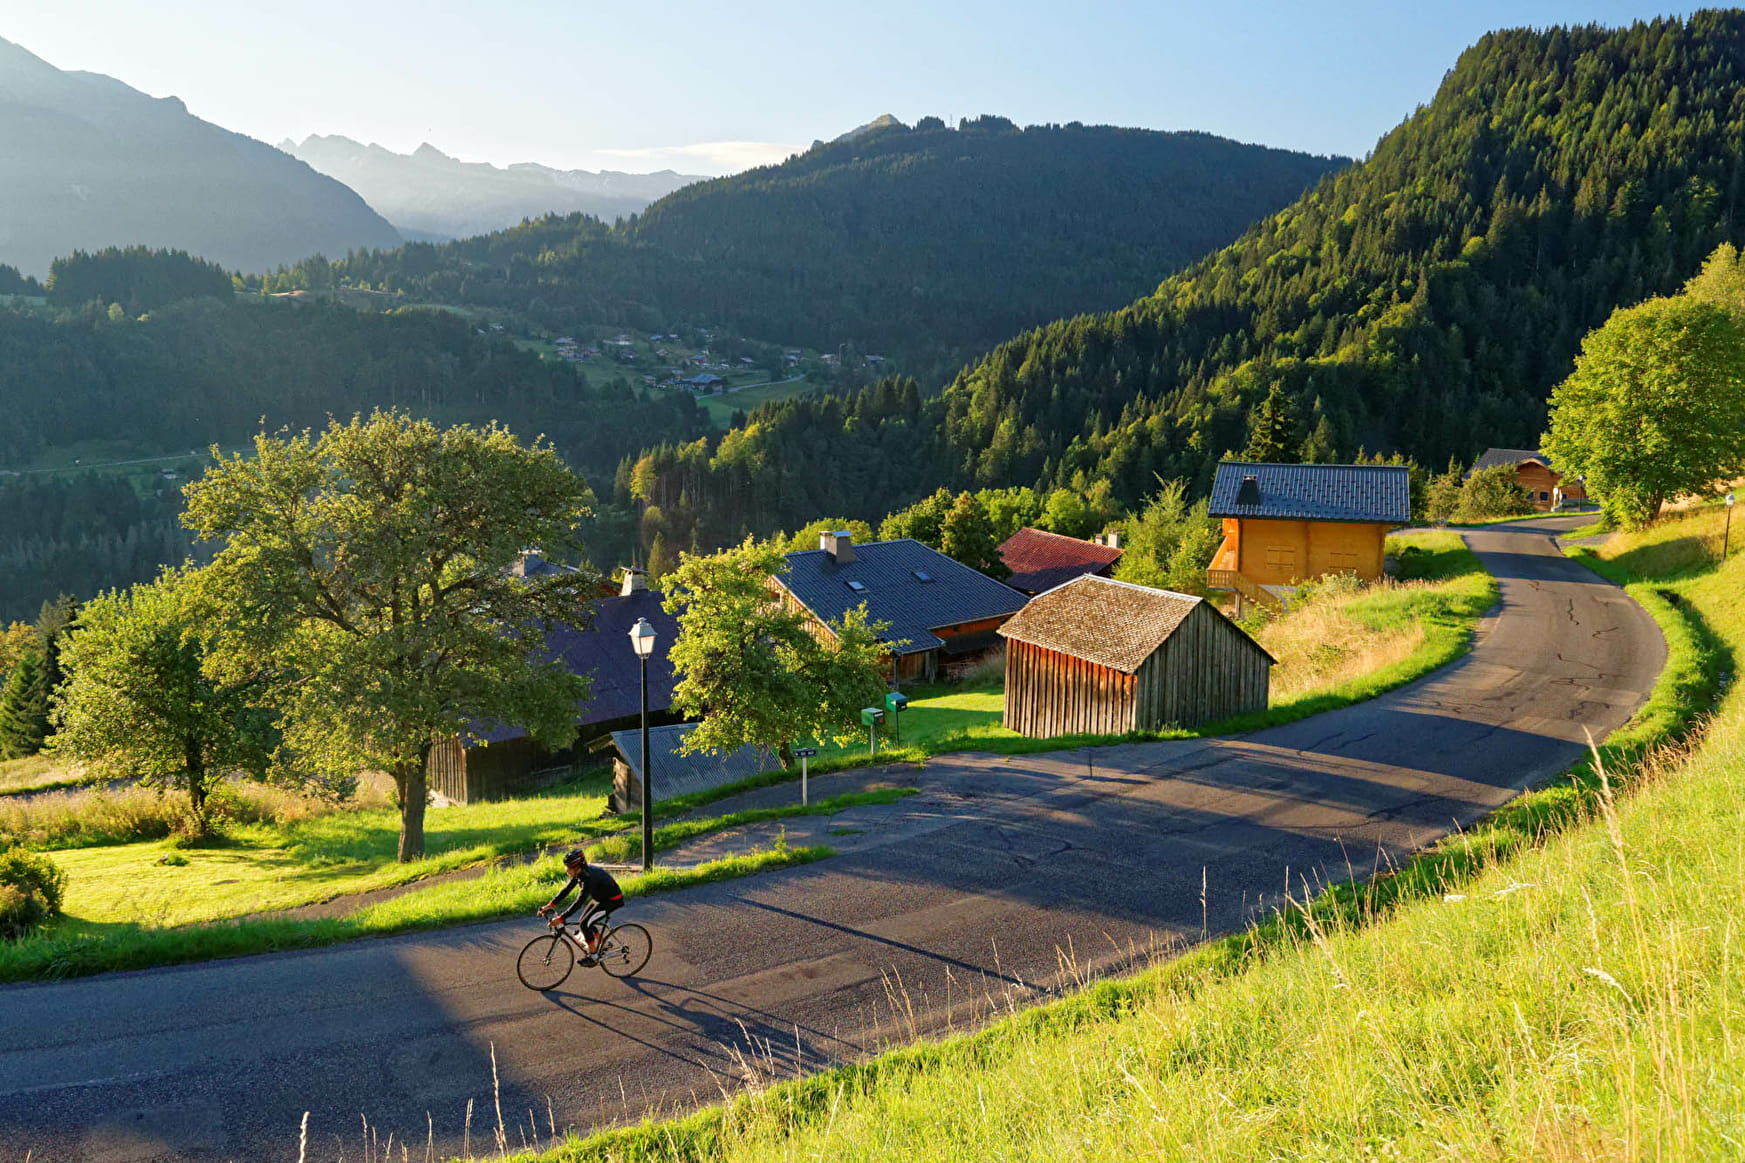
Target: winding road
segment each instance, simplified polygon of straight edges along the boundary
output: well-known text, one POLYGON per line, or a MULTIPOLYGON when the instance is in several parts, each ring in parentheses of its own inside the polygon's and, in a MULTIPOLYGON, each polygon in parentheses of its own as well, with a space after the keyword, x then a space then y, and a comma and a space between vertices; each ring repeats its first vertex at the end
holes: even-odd
POLYGON ((706 1102, 747 1083, 860 1057, 891 1043, 969 1026, 1073 982, 1241 925, 1286 890, 1365 873, 1484 815, 1526 787, 1552 777, 1642 704, 1665 658, 1657 626, 1619 590, 1561 555, 1548 534, 1573 522, 1551 518, 1466 534, 1503 589, 1471 655, 1423 680, 1365 704, 1237 738, 1136 745, 1022 757, 956 755, 928 764, 913 795, 843 855, 820 864, 635 902, 626 911, 656 933, 657 952, 643 979, 619 982, 580 968, 562 990, 542 996, 515 982, 513 958, 533 926, 513 921, 322 949, 0 990, 0 1160, 296 1159, 303 1112, 310 1111, 308 1159, 362 1158, 365 1138, 457 1153, 468 1140, 480 1154, 494 1150, 499 1102, 508 1143, 706 1102))

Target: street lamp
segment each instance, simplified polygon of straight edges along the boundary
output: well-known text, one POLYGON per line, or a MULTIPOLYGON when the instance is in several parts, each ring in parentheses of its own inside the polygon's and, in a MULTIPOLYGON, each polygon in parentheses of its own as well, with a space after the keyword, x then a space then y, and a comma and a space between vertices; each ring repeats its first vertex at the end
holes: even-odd
POLYGON ((640 618, 628 633, 633 649, 641 664, 641 737, 642 771, 641 805, 642 841, 642 867, 645 874, 653 868, 653 841, 651 803, 651 783, 648 711, 648 661, 653 651, 656 634, 652 625, 644 618, 640 618))

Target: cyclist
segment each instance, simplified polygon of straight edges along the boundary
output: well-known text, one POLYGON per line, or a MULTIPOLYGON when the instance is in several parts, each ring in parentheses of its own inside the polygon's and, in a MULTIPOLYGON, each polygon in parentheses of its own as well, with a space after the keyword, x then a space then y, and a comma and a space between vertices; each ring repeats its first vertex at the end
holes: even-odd
POLYGON ((591 957, 598 952, 600 942, 606 930, 608 917, 624 903, 621 889, 613 877, 604 869, 588 864, 584 850, 578 848, 567 853, 563 859, 564 867, 570 878, 562 890, 538 910, 539 916, 548 917, 552 929, 561 928, 576 910, 586 906, 579 923, 586 937, 586 952, 591 957), (577 898, 569 908, 553 915, 554 911, 571 890, 580 888, 577 898))

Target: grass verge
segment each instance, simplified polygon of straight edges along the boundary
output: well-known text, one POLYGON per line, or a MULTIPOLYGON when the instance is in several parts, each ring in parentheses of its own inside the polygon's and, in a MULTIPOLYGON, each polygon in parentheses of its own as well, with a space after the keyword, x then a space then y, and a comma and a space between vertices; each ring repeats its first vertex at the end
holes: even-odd
POLYGON ((1737 922, 1745 897, 1745 693, 1728 694, 1699 749, 1683 756, 1656 749, 1686 741, 1725 689, 1734 653, 1745 647, 1745 556, 1719 569, 1679 574, 1628 574, 1667 637, 1669 661, 1646 706, 1565 781, 1522 795, 1469 832, 1447 838, 1386 877, 1336 887, 1243 933, 1212 942, 1156 968, 1005 1018, 974 1034, 903 1048, 865 1062, 776 1085, 682 1117, 573 1139, 541 1160, 756 1160, 780 1158, 1546 1158, 1735 1156, 1745 1115, 1745 991, 1737 982, 1737 922), (1620 803, 1605 772, 1635 780, 1635 794, 1620 803))
MULTIPOLYGON (((231 923, 163 929, 123 923, 71 927, 16 943, 0 943, 0 982, 46 980, 336 944, 354 939, 420 931, 532 913, 566 877, 557 858, 549 857, 531 863, 494 868, 477 878, 446 882, 371 905, 340 918, 247 920, 231 923)), ((780 844, 770 849, 733 855, 688 869, 664 869, 619 879, 627 897, 669 891, 812 862, 835 854, 826 846, 791 848, 780 844)))

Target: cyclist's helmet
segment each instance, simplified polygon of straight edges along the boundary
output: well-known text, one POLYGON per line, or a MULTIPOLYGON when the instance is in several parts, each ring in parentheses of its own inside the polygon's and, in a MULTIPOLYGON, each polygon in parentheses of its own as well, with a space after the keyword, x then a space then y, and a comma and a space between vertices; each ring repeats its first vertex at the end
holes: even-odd
POLYGON ((564 856, 563 861, 565 868, 573 873, 587 866, 587 862, 585 850, 579 848, 570 851, 564 856))

